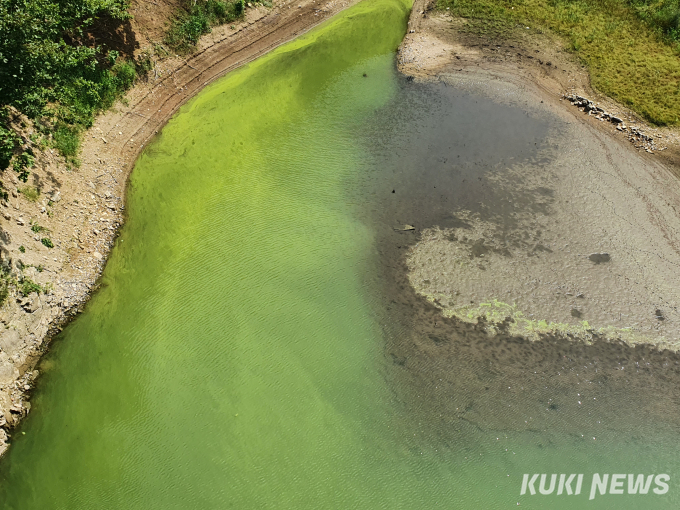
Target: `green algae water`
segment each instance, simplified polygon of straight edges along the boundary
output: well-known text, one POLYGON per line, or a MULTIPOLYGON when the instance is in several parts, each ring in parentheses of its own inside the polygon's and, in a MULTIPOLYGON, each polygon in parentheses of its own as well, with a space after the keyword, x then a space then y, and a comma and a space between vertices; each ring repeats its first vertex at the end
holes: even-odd
MULTIPOLYGON (((677 508, 675 428, 627 418, 626 409, 637 409, 628 394, 598 390, 619 413, 594 408, 587 416, 532 413, 545 382, 526 369, 509 371, 496 379, 495 398, 489 398, 489 368, 463 354, 450 402, 466 408, 464 420, 439 400, 428 398, 441 388, 421 386, 404 371, 410 364, 386 351, 389 335, 408 338, 409 331, 392 315, 379 278, 380 232, 397 218, 381 218, 390 207, 373 198, 379 186, 392 184, 400 154, 370 138, 378 131, 405 131, 405 125, 416 126, 412 150, 436 150, 423 140, 444 129, 437 119, 446 113, 464 139, 466 130, 500 136, 483 123, 468 98, 456 98, 440 87, 410 87, 394 68, 395 50, 405 32, 409 6, 398 0, 367 0, 311 33, 209 87, 182 109, 138 162, 131 180, 126 224, 106 268, 101 288, 84 312, 52 345, 33 403, 33 411, 0 464, 0 507, 8 509, 293 509, 398 508, 411 509, 572 508, 677 508), (595 473, 670 473, 672 489, 664 495, 602 496, 589 501, 590 477, 595 473), (585 473, 582 494, 567 497, 519 495, 524 473, 562 473, 585 473)), ((532 145, 545 126, 528 122, 522 110, 505 109, 507 125, 527 127, 510 145, 532 145)), ((564 401, 582 397, 576 385, 554 389, 564 401)), ((438 373, 436 363, 424 371, 438 373)))

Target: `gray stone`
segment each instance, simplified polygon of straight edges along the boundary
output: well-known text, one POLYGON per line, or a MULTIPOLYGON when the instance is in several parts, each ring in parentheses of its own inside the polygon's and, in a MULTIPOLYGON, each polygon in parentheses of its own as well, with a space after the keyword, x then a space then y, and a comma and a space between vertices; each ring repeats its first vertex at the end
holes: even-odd
POLYGON ((6 362, 0 365, 0 383, 5 384, 9 383, 17 379, 20 375, 18 370, 12 363, 6 362))
POLYGON ((605 263, 605 262, 609 262, 611 259, 610 255, 607 253, 593 253, 588 256, 589 260, 590 260, 596 264, 605 263))
MULTIPOLYGON (((23 340, 21 336, 17 330, 13 329, 8 329, 3 332, 0 336, 0 348, 6 353, 10 356, 12 356, 17 353, 24 344, 23 340)), ((0 380, 2 379, 2 375, 0 372, 0 380)), ((1 373, 1 366, 0 371, 1 373)))

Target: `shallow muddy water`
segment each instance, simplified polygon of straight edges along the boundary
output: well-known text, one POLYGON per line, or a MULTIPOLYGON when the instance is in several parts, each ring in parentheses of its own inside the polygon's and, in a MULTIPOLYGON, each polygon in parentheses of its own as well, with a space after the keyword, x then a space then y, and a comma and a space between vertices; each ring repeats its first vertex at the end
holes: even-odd
MULTIPOLYGON (((445 319, 408 286, 402 252, 416 241, 416 233, 393 230, 398 225, 458 225, 451 203, 468 207, 504 199, 485 179, 509 160, 536 166, 548 165, 562 126, 555 121, 439 84, 416 84, 395 72, 394 51, 405 32, 408 6, 395 0, 367 0, 314 32, 216 83, 183 108, 138 162, 131 181, 126 224, 105 271, 102 287, 85 312, 56 339, 45 361, 31 412, 0 465, 0 502, 7 509, 330 508, 480 509, 501 508, 677 508, 678 360, 674 357, 608 344, 587 347, 557 340, 534 343, 504 335, 489 337, 479 328, 445 319), (593 473, 670 474, 668 494, 588 496, 593 473), (581 495, 520 496, 524 473, 585 474, 581 495)), ((535 190, 524 197, 526 208, 539 207, 535 190)))

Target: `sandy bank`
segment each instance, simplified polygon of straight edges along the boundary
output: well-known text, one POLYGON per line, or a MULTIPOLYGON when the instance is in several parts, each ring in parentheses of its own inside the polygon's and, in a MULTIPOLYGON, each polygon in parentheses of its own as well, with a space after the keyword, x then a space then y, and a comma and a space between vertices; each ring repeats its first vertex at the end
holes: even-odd
MULTIPOLYGON (((38 156, 28 184, 41 193, 36 201, 30 201, 21 193, 13 192, 3 213, 2 260, 15 276, 21 275, 51 289, 46 293, 32 293, 28 297, 11 294, 0 312, 4 329, 0 335, 0 455, 7 449, 9 439, 7 434, 30 410, 28 394, 38 373, 34 369, 50 338, 72 317, 77 314, 94 290, 119 227, 123 223, 126 183, 138 155, 181 105, 214 80, 292 39, 352 4, 355 0, 303 1, 296 2, 276 2, 272 9, 259 8, 248 10, 245 21, 233 27, 224 26, 203 37, 193 55, 166 59, 151 72, 147 81, 138 83, 114 109, 98 118, 94 125, 84 136, 80 169, 71 169, 55 152, 48 150, 38 156), (49 248, 41 243, 42 234, 30 229, 35 223, 47 230, 55 247, 49 248)), ((24 185, 7 174, 7 189, 18 190, 24 185)))
POLYGON ((477 212, 452 207, 450 214, 458 220, 457 227, 420 226, 419 242, 410 248, 407 258, 409 281, 417 293, 433 302, 444 315, 475 323, 481 313, 493 322, 512 321, 514 333, 536 338, 540 332, 558 329, 588 341, 596 330, 631 343, 645 342, 676 351, 680 345, 680 186, 669 165, 677 156, 676 134, 669 130, 657 130, 647 126, 631 112, 597 94, 589 87, 587 75, 553 39, 519 36, 513 41, 484 41, 461 31, 464 21, 428 12, 425 3, 417 3, 411 16, 410 30, 399 52, 400 71, 424 80, 438 80, 502 103, 523 107, 529 115, 551 119, 557 127, 549 136, 551 149, 540 154, 541 164, 510 164, 485 177, 489 188, 508 198, 506 203, 479 204, 485 211, 483 220, 477 212), (596 99, 603 109, 615 113, 626 125, 641 129, 669 150, 658 154, 633 141, 616 123, 601 121, 563 98, 572 92, 596 99))

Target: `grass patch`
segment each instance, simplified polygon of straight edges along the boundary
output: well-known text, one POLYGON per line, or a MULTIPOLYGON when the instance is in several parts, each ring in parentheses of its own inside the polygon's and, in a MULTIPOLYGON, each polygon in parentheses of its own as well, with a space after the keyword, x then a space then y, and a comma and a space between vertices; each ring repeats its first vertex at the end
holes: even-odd
POLYGON ((34 187, 30 186, 26 186, 18 190, 28 200, 32 202, 37 201, 40 195, 39 191, 34 187))
POLYGON ((24 278, 19 285, 19 289, 21 293, 25 296, 27 296, 34 292, 39 294, 45 291, 42 286, 28 278, 24 278))
POLYGON ((187 4, 185 13, 176 18, 166 36, 166 44, 179 53, 187 53, 193 49, 201 35, 209 33, 213 26, 234 21, 242 17, 245 10, 245 1, 241 0, 231 2, 218 0, 194 0, 187 4))
POLYGON ((568 47, 589 69, 593 87, 639 113, 652 123, 659 125, 680 125, 680 10, 679 1, 663 0, 438 0, 438 7, 446 9, 455 16, 467 18, 470 22, 470 29, 484 35, 501 35, 520 26, 528 26, 537 32, 550 31, 562 37, 568 47))
POLYGON ((80 147, 80 134, 77 126, 70 126, 64 123, 59 123, 53 134, 53 146, 59 150, 68 161, 75 161, 80 147))
POLYGON ((4 266, 0 266, 0 306, 2 306, 6 301, 9 295, 9 290, 10 286, 13 282, 8 269, 4 266))
POLYGON ((31 230, 35 233, 46 232, 50 232, 48 231, 50 230, 45 227, 40 226, 38 223, 33 223, 31 226, 31 230))
POLYGON ((48 248, 54 248, 54 245, 50 238, 42 238, 41 241, 42 244, 48 248))

